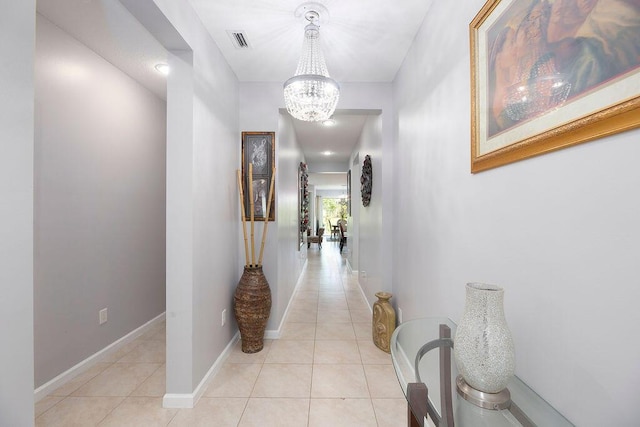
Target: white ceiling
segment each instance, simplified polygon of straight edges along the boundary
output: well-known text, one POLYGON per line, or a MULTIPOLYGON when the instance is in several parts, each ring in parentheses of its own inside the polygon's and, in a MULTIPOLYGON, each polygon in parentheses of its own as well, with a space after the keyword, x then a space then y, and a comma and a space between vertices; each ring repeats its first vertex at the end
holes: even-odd
MULTIPOLYGON (((319 0, 328 11, 320 19, 321 43, 330 75, 339 82, 392 82, 433 0, 319 0)), ((306 21, 295 14, 296 9, 305 2, 301 0, 189 0, 238 78, 240 82, 283 82, 294 74, 299 57, 306 21), (243 32, 252 48, 244 50, 236 49, 227 30, 243 32)), ((152 37, 118 0, 37 0, 38 12, 85 44, 104 58, 162 98, 166 100, 166 79, 157 73, 153 66, 160 62, 166 62, 166 52, 157 40, 152 37)), ((331 128, 325 128, 316 123, 309 123, 293 120, 296 133, 308 163, 326 162, 348 165, 348 158, 357 142, 368 112, 338 111, 334 114, 338 124, 331 128), (328 150, 335 154, 323 157, 319 152, 328 150)))
MULTIPOLYGON (((321 4, 328 10, 329 16, 320 16, 320 31, 321 43, 330 75, 339 82, 392 82, 431 4, 431 0, 320 0, 321 4)), ((303 17, 295 17, 295 11, 305 0, 188 0, 193 6, 240 81, 254 81, 283 82, 293 75, 299 58, 306 21, 303 17), (252 48, 244 50, 235 49, 227 30, 244 32, 252 48)))
MULTIPOLYGON (((328 14, 321 12, 320 21, 321 45, 330 75, 339 82, 392 82, 399 69, 433 0, 318 0, 328 14)), ((306 19, 298 12, 306 0, 189 0, 241 82, 285 82, 295 71, 300 56, 306 19), (243 33, 250 45, 250 49, 237 49, 229 35, 231 31, 243 33)), ((368 113, 337 110, 334 116, 337 124, 333 127, 324 127, 318 123, 309 123, 293 119, 295 131, 310 168, 323 162, 345 166, 332 172, 346 172, 350 155, 357 143, 368 113), (323 151, 332 151, 330 156, 322 155, 323 151)))
POLYGON ((306 122, 293 119, 294 130, 299 141, 303 141, 302 146, 306 161, 310 164, 310 168, 320 163, 337 163, 345 165, 340 169, 331 172, 347 172, 349 158, 358 140, 369 113, 364 111, 337 110, 333 116, 336 125, 328 127, 318 122, 306 122), (332 153, 327 156, 326 152, 332 153))
POLYGON ((118 0, 37 0, 37 12, 80 41, 108 61, 163 99, 166 99, 166 77, 155 71, 155 64, 167 62, 167 53, 161 44, 147 31, 140 24, 118 0))

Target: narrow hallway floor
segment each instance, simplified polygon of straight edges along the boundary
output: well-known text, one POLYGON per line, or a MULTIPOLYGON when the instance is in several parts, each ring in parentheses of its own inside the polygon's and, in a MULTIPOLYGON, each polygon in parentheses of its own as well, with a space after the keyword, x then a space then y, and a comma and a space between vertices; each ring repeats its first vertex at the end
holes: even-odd
POLYGON ((279 340, 265 340, 265 348, 257 354, 243 354, 238 341, 194 409, 164 409, 162 403, 165 387, 165 328, 162 324, 38 402, 36 406, 36 426, 153 426, 266 426, 349 427, 364 426, 403 427, 407 425, 406 402, 395 375, 390 356, 377 348, 371 339, 371 312, 360 290, 356 277, 348 273, 344 257, 339 253, 337 244, 326 242, 321 251, 314 245, 308 252, 308 260, 292 302, 279 340))

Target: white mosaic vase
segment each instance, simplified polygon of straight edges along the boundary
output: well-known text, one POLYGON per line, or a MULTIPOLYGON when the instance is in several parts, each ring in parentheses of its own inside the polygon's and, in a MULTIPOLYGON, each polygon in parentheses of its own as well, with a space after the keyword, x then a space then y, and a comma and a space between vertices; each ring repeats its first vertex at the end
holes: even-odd
POLYGON ((466 296, 465 309, 461 320, 457 328, 454 340, 454 356, 458 371, 469 385, 477 390, 487 393, 497 393, 504 389, 514 373, 515 359, 513 340, 505 319, 503 306, 504 290, 497 286, 478 283, 467 283, 466 288, 466 296))

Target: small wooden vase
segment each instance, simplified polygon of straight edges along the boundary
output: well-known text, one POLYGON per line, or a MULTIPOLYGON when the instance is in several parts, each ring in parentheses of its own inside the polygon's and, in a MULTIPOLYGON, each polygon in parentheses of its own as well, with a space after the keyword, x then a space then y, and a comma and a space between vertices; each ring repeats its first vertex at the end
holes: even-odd
POLYGON ((261 351, 264 346, 264 335, 272 304, 270 287, 262 270, 262 266, 256 267, 245 266, 243 274, 237 286, 234 296, 233 306, 236 319, 240 330, 242 347, 243 353, 255 353, 261 351))
POLYGON ((389 300, 392 296, 392 294, 387 292, 378 292, 374 295, 379 299, 373 304, 373 317, 372 328, 373 340, 376 346, 387 353, 391 353, 390 344, 391 337, 396 325, 396 319, 395 312, 389 300))

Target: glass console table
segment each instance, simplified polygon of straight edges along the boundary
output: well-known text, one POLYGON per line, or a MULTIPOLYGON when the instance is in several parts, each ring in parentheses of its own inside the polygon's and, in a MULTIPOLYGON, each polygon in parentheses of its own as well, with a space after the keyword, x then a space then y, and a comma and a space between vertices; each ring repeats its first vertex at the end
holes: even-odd
POLYGON ((456 390, 457 370, 453 359, 451 338, 455 336, 456 325, 448 318, 425 318, 405 322, 396 328, 391 339, 391 353, 395 371, 408 403, 409 427, 427 426, 427 418, 437 427, 498 427, 502 426, 517 427, 567 427, 574 426, 518 378, 513 376, 508 385, 511 396, 511 404, 505 409, 484 409, 466 400, 456 390))

